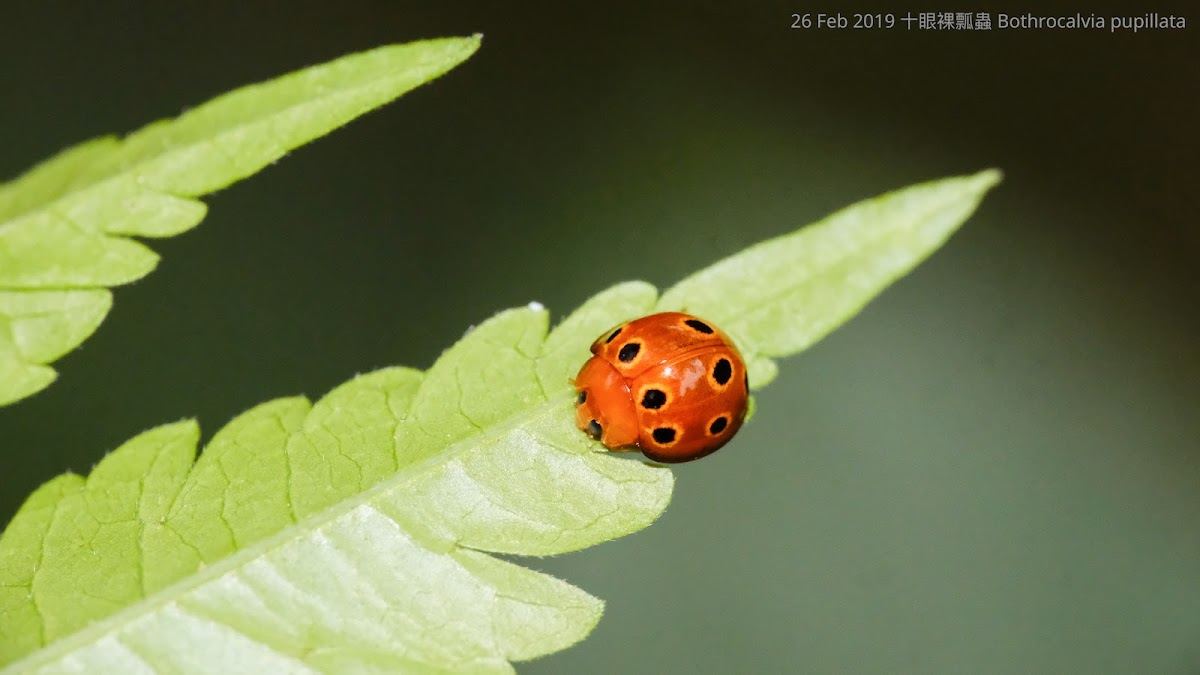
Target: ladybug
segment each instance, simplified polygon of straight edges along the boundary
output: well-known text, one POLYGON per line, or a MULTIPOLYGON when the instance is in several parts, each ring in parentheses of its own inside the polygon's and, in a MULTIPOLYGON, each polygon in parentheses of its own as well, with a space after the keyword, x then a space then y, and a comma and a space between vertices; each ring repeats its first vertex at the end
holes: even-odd
POLYGON ((624 324, 601 335, 590 347, 593 354, 575 377, 577 426, 612 450, 639 449, 651 460, 667 463, 689 462, 716 451, 732 438, 744 421, 748 402, 748 379, 745 363, 731 339, 711 323, 686 313, 668 312, 646 316, 624 324))

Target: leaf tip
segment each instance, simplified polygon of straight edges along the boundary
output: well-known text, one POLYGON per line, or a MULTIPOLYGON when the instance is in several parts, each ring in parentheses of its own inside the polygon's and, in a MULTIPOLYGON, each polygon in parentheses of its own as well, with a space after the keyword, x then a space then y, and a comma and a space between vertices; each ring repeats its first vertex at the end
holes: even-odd
POLYGON ((46 388, 57 379, 58 373, 51 367, 39 364, 29 364, 21 374, 8 382, 0 383, 0 406, 4 406, 34 395, 46 388))
POLYGON ((198 442, 200 435, 200 427, 196 418, 187 417, 189 418, 183 418, 175 422, 164 424, 153 429, 168 434, 193 439, 194 442, 198 442))
POLYGON ((974 183, 980 192, 985 192, 1001 182, 1004 177, 1003 171, 997 168, 993 167, 978 172, 967 179, 974 183))
POLYGON ((477 32, 469 36, 463 37, 445 38, 445 40, 457 54, 457 62, 460 63, 474 54, 481 46, 483 35, 477 32))

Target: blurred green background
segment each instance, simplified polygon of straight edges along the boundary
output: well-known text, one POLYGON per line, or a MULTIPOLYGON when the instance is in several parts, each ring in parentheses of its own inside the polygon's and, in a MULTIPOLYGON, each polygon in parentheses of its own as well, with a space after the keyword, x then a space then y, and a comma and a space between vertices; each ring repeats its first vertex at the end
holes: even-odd
MULTIPOLYGON (((811 672, 816 673, 1200 673, 1200 231, 1197 226, 1200 143, 1196 27, 1175 31, 793 31, 790 13, 879 8, 795 3, 559 6, 342 2, 232 3, 9 3, 0 19, 0 176, 10 177, 67 144, 174 115, 214 94, 352 51, 425 37, 485 33, 482 50, 451 74, 207 200, 211 214, 195 231, 152 245, 164 256, 157 272, 116 292, 115 309, 93 338, 59 362, 60 380, 38 396, 0 410, 0 514, 5 522, 36 485, 65 470, 83 472, 128 437, 159 423, 195 416, 209 435, 237 413, 270 398, 301 393, 316 397, 355 374, 393 363, 426 367, 467 328, 502 308, 538 299, 560 316, 612 282, 641 278, 663 286, 752 242, 794 229, 852 201, 923 180, 999 166, 1007 179, 949 245, 818 346, 786 362, 736 443, 705 461, 678 467, 675 500, 660 522, 641 533, 572 555, 529 562, 607 600, 607 614, 591 638, 570 650, 518 667, 525 673, 811 672)), ((1087 10, 1107 16, 1147 11, 1109 6, 1087 10)), ((963 11, 1025 11, 977 4, 963 11)))

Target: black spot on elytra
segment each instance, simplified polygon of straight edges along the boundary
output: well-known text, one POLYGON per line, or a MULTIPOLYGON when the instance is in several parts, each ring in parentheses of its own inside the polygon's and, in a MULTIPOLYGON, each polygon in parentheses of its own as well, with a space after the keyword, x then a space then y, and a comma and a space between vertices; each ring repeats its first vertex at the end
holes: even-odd
POLYGON ((667 399, 665 392, 657 389, 649 389, 644 394, 641 403, 642 407, 649 409, 659 409, 666 403, 667 399))
POLYGON ((709 431, 711 435, 717 435, 726 429, 728 422, 727 418, 723 416, 717 418, 710 424, 709 431))
POLYGON ((631 342, 624 345, 618 353, 618 359, 622 362, 627 363, 632 361, 638 355, 641 346, 640 343, 631 342))
POLYGON ((673 442, 676 437, 676 433, 674 429, 665 427, 661 427, 653 430, 652 435, 653 440, 660 444, 668 444, 673 442))
POLYGON ((577 397, 577 404, 582 404, 586 402, 587 398, 587 391, 580 391, 577 397))
POLYGON ((611 342, 622 332, 623 328, 617 328, 614 332, 610 334, 608 338, 605 341, 606 344, 611 342))
POLYGON ((601 425, 594 419, 589 422, 588 428, 588 432, 592 435, 592 437, 598 440, 600 439, 602 433, 602 429, 601 425))
POLYGON ((747 371, 744 375, 744 385, 746 390, 749 391, 749 386, 748 373, 747 371))
POLYGON ((713 369, 713 377, 719 385, 723 386, 728 383, 732 375, 732 367, 730 361, 724 358, 718 360, 713 369))
POLYGON ((684 323, 698 332, 705 334, 712 334, 714 331, 708 324, 696 319, 687 319, 684 323))

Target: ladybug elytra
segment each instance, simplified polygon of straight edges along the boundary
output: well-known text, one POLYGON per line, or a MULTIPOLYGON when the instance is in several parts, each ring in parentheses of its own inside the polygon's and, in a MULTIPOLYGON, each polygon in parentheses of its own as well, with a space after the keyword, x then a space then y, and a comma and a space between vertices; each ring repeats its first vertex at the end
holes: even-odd
POLYGON ((748 379, 745 364, 733 342, 713 324, 686 313, 666 312, 642 317, 604 333, 591 346, 592 355, 575 378, 577 426, 613 450, 638 448, 651 460, 668 463, 692 461, 716 451, 732 438, 745 419, 748 399, 748 379))

